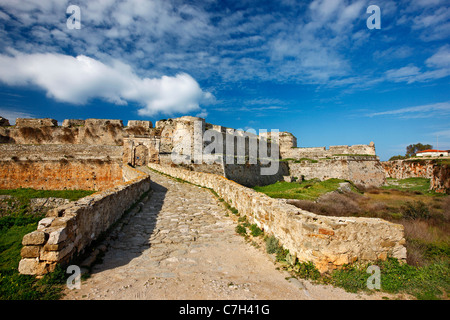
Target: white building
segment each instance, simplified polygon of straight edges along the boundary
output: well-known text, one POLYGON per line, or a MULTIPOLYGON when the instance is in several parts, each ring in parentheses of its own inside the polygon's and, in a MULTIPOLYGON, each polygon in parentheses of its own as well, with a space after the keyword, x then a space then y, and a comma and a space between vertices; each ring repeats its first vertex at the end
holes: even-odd
POLYGON ((416 153, 416 156, 419 157, 434 157, 449 156, 449 150, 441 150, 427 149, 429 150, 420 151, 416 153))

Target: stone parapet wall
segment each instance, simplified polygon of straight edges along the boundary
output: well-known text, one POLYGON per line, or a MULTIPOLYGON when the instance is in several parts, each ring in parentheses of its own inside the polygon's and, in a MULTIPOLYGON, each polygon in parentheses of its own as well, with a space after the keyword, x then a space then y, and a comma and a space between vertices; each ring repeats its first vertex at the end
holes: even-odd
MULTIPOLYGON (((134 179, 102 192, 98 192, 92 195, 66 205, 50 210, 45 218, 40 221, 37 230, 25 235, 22 241, 23 247, 21 251, 22 258, 19 264, 19 272, 23 274, 40 275, 53 271, 57 264, 64 266, 69 264, 73 259, 82 255, 86 248, 122 216, 124 212, 132 206, 144 193, 150 190, 151 181, 149 176, 137 171, 134 179)), ((127 167, 127 172, 135 170, 127 167)))
POLYGON ((403 226, 374 218, 361 218, 329 217, 317 215, 300 209, 279 199, 274 199, 218 175, 191 171, 155 164, 149 164, 150 168, 169 175, 213 190, 222 198, 239 211, 240 215, 246 215, 252 223, 256 223, 267 234, 271 234, 278 238, 282 245, 301 261, 312 261, 321 272, 327 271, 355 261, 373 261, 379 259, 385 259, 389 256, 402 260, 406 260, 406 252, 403 226))

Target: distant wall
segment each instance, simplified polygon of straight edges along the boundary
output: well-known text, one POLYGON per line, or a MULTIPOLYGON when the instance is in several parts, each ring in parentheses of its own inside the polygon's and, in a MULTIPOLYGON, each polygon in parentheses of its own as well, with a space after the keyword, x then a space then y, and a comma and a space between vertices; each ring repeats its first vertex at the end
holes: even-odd
POLYGON ((376 156, 375 146, 372 142, 368 145, 354 145, 350 146, 346 145, 338 146, 331 146, 327 149, 324 147, 298 148, 283 148, 281 154, 283 159, 290 158, 296 159, 307 158, 322 158, 333 157, 333 156, 346 154, 351 155, 367 155, 376 156))
POLYGON ((333 178, 348 180, 356 184, 359 184, 367 187, 372 186, 379 187, 385 183, 385 176, 383 168, 379 160, 368 157, 369 158, 354 157, 348 156, 350 157, 336 157, 332 159, 309 161, 303 161, 300 163, 296 163, 293 161, 289 161, 290 176, 299 178, 303 176, 304 178, 308 180, 316 178, 322 180, 333 178))
MULTIPOLYGON (((71 260, 82 255, 86 248, 122 216, 124 212, 128 209, 146 192, 150 190, 151 181, 149 176, 139 173, 134 173, 136 178, 104 191, 96 193, 72 203, 50 210, 45 218, 40 221, 37 230, 25 235, 22 241, 21 260, 19 264, 19 272, 23 274, 40 275, 54 271, 57 264, 68 265, 71 260)), ((127 172, 135 169, 127 168, 127 172)))
POLYGON ((425 160, 410 161, 400 160, 396 160, 392 161, 381 162, 383 167, 387 178, 402 179, 410 178, 415 177, 421 177, 431 179, 433 175, 434 162, 425 160))
POLYGON ((155 164, 149 164, 149 167, 164 173, 214 190, 218 195, 237 209, 242 216, 246 215, 252 223, 256 223, 268 235, 272 234, 280 240, 281 244, 301 261, 312 261, 317 267, 322 272, 356 261, 374 261, 378 259, 385 259, 389 256, 402 260, 406 260, 406 252, 403 226, 375 218, 337 217, 320 216, 300 209, 285 203, 281 200, 272 198, 218 175, 191 171, 155 164))
POLYGON ((398 160, 382 162, 383 169, 387 178, 402 179, 417 177, 420 177, 430 179, 430 190, 442 193, 450 193, 450 165, 446 164, 443 164, 441 160, 433 159, 428 160, 424 159, 419 160, 415 159, 413 160, 398 160))
POLYGON ((262 168, 269 168, 270 164, 266 165, 258 164, 225 164, 224 169, 225 177, 247 187, 260 186, 269 185, 277 182, 283 180, 283 176, 289 175, 289 169, 286 163, 276 161, 279 163, 274 163, 271 165, 278 165, 278 169, 275 174, 266 175, 262 174, 262 168))
POLYGON ((28 145, 0 144, 0 189, 30 188, 52 190, 70 189, 91 190, 104 190, 122 182, 122 148, 118 146, 61 145, 28 145))

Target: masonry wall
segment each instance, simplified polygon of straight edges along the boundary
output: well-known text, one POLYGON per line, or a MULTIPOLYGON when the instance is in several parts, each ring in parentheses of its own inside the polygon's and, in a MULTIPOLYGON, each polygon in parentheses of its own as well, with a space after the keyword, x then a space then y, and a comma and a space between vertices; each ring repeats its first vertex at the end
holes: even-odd
POLYGON ((286 163, 277 161, 270 164, 262 165, 261 163, 255 164, 225 164, 224 167, 225 177, 238 183, 244 186, 251 187, 261 185, 259 186, 269 185, 277 182, 278 181, 283 180, 283 176, 289 175, 289 169, 286 163), (262 171, 264 168, 269 169, 271 165, 278 165, 278 169, 276 170, 275 174, 262 174, 262 171))
POLYGON ((282 158, 286 159, 289 158, 297 159, 306 158, 322 158, 333 157, 337 155, 347 154, 350 155, 367 155, 376 156, 375 146, 372 142, 368 145, 354 145, 350 146, 346 145, 338 146, 331 146, 327 149, 324 147, 298 148, 280 148, 282 158))
POLYGON ((50 190, 74 189, 85 190, 104 190, 112 187, 122 182, 122 148, 118 146, 65 145, 30 145, 0 144, 0 189, 28 188, 50 190))
POLYGON ((333 159, 327 159, 314 161, 304 161, 297 163, 289 160, 290 176, 299 178, 303 176, 307 180, 316 178, 322 180, 333 178, 348 180, 364 186, 372 186, 379 187, 385 183, 385 177, 383 167, 378 159, 372 159, 369 157, 366 159, 361 159, 361 157, 336 157, 333 159))
POLYGON ((0 143, 27 144, 73 144, 96 145, 113 145, 118 146, 123 144, 123 138, 132 135, 153 135, 155 132, 150 121, 130 121, 128 126, 124 127, 122 120, 108 119, 89 119, 85 120, 65 119, 62 126, 57 126, 56 120, 50 119, 22 119, 18 118, 15 126, 0 126, 0 143))
POLYGON ((40 221, 37 230, 25 235, 22 241, 23 247, 21 251, 22 258, 19 264, 19 272, 23 274, 40 275, 53 271, 57 264, 68 265, 73 259, 82 255, 86 248, 122 216, 125 211, 129 208, 146 192, 150 190, 150 177, 139 172, 131 173, 135 169, 127 168, 126 170, 129 178, 136 177, 128 182, 81 199, 75 202, 50 210, 45 218, 40 221))
POLYGON ((273 199, 252 189, 245 187, 218 175, 191 171, 154 164, 149 164, 151 168, 164 173, 214 190, 218 195, 237 209, 241 215, 246 215, 251 222, 255 223, 268 234, 272 234, 280 240, 281 244, 301 261, 312 261, 317 267, 322 272, 356 261, 373 261, 377 259, 385 259, 389 256, 402 260, 406 260, 406 252, 403 226, 374 218, 352 218, 320 216, 300 209, 286 203, 279 199, 273 199))
POLYGON ((450 165, 444 164, 439 160, 433 159, 429 160, 421 159, 419 160, 398 160, 382 162, 383 169, 387 178, 402 179, 417 177, 420 177, 430 179, 430 190, 442 193, 450 193, 450 165))

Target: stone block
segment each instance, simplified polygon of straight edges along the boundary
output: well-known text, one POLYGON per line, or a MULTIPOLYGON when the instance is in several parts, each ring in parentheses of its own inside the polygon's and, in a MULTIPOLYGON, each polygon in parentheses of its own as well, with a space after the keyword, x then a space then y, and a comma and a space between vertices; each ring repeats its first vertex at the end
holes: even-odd
POLYGON ((62 124, 63 127, 69 127, 84 126, 85 124, 85 120, 75 119, 65 119, 62 124))
POLYGON ((47 217, 42 219, 41 219, 38 224, 37 230, 41 230, 45 228, 49 227, 55 218, 53 217, 47 217))
POLYGON ((58 244, 62 242, 67 239, 67 233, 65 228, 60 228, 51 232, 50 232, 47 244, 58 244))
POLYGON ((17 118, 16 121, 16 127, 30 127, 34 128, 49 127, 54 127, 58 125, 58 124, 57 120, 48 118, 37 119, 27 118, 17 118))
POLYGON ((130 127, 140 127, 144 128, 149 129, 153 127, 153 125, 151 121, 147 121, 133 120, 129 120, 127 126, 130 127))
POLYGON ((40 262, 38 258, 25 258, 20 260, 18 269, 21 274, 32 275, 42 275, 46 273, 47 273, 46 263, 44 263, 40 262))
POLYGON ((69 243, 69 244, 60 250, 58 251, 41 251, 40 256, 40 260, 45 261, 57 262, 62 260, 65 257, 74 249, 74 245, 73 243, 69 243))
POLYGON ((29 245, 43 245, 45 242, 47 238, 47 234, 41 231, 35 231, 25 235, 22 240, 22 244, 26 246, 29 245))
POLYGON ((321 234, 333 236, 335 234, 333 230, 323 229, 324 228, 319 228, 319 234, 321 234))
POLYGON ((39 257, 41 246, 25 246, 21 248, 21 253, 20 253, 22 258, 35 258, 39 257))

